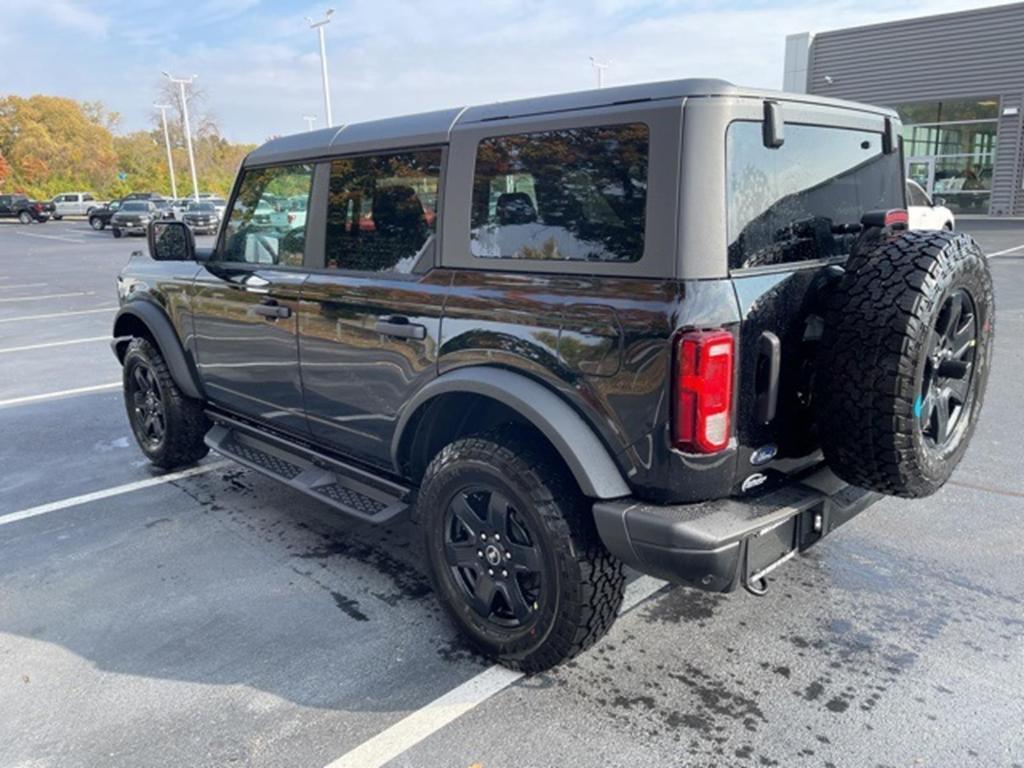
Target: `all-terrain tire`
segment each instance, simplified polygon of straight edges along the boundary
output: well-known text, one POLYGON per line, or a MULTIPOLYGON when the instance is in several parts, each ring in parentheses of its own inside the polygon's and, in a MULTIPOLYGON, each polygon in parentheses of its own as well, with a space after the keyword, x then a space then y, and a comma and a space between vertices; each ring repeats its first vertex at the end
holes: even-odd
POLYGON ((24 225, 32 224, 33 219, 32 215, 26 211, 22 211, 18 217, 19 222, 24 225))
POLYGON ((432 581, 441 604, 479 652, 509 667, 531 673, 546 670, 582 652, 604 635, 613 624, 623 599, 625 578, 622 564, 607 551, 600 540, 584 497, 556 454, 520 429, 507 425, 485 433, 455 441, 440 451, 426 470, 417 501, 418 518, 422 526, 432 581), (544 567, 541 592, 528 620, 511 629, 496 625, 476 612, 459 585, 459 574, 446 558, 446 529, 449 506, 465 488, 488 487, 503 495, 528 529, 544 567))
POLYGON ((90 217, 89 223, 93 230, 100 231, 104 229, 106 225, 104 221, 99 217, 90 217))
POLYGON ((204 412, 202 403, 184 395, 173 380, 168 367, 158 348, 146 338, 135 338, 128 344, 123 363, 123 384, 126 410, 137 444, 152 464, 165 469, 174 469, 192 465, 208 454, 209 449, 203 439, 211 425, 204 412), (138 367, 143 367, 152 374, 162 407, 163 434, 160 440, 146 439, 133 397, 137 388, 134 378, 138 367))
POLYGON ((814 396, 817 423, 824 455, 834 472, 849 483, 887 494, 911 498, 931 495, 946 482, 964 454, 976 425, 990 368, 994 317, 993 284, 986 260, 973 238, 961 232, 908 232, 850 257, 843 277, 827 299, 825 326, 816 370, 814 396), (938 376, 953 350, 944 350, 943 333, 955 334, 962 324, 962 348, 962 364, 954 382, 938 376), (945 440, 938 441, 934 391, 945 380, 960 391, 951 401, 947 395, 945 440))

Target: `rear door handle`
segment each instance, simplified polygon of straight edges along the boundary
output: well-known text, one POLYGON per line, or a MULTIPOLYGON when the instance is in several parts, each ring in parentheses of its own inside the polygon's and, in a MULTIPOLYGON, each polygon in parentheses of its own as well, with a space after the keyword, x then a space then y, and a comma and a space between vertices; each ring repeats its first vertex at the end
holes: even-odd
POLYGON ((375 332, 393 337, 420 340, 424 339, 426 335, 426 327, 423 325, 410 323, 408 319, 403 317, 393 317, 388 319, 377 321, 375 325, 375 332))
POLYGON ((266 299, 252 308, 254 314, 273 319, 286 318, 291 317, 291 308, 279 305, 276 300, 270 299, 266 299))

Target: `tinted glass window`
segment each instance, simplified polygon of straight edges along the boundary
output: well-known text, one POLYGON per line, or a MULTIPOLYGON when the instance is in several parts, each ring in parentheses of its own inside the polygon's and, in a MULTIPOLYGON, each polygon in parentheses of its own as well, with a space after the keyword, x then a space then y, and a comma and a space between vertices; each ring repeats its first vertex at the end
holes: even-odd
POLYGON ((846 255, 855 240, 864 212, 905 206, 899 153, 882 154, 882 134, 836 128, 786 124, 784 145, 776 150, 764 147, 761 122, 734 122, 727 131, 727 173, 729 262, 732 269, 846 255))
POLYGON ((304 256, 307 211, 314 166, 306 164, 247 170, 240 183, 238 194, 234 201, 225 231, 223 260, 259 264, 302 265, 304 256))
POLYGON ((470 251, 477 257, 585 261, 635 261, 642 257, 646 206, 649 133, 646 124, 577 128, 522 134, 486 139, 478 147, 474 180, 470 251))
POLYGON ((340 159, 332 161, 326 240, 326 267, 331 268, 377 272, 410 273, 430 247, 436 227, 436 216, 441 154, 440 149, 340 159))
POLYGON ((131 201, 126 203, 122 206, 122 210, 129 212, 149 211, 150 207, 150 203, 139 201, 131 201))

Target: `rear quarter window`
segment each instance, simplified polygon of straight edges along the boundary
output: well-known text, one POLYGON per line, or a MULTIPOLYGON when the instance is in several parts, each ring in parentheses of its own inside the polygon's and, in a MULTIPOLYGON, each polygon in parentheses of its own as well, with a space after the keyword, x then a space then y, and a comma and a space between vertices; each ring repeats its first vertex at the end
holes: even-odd
POLYGON ((730 269, 786 264, 847 255, 855 241, 864 212, 905 207, 899 153, 883 154, 881 133, 811 125, 786 124, 784 145, 776 149, 764 147, 761 122, 736 121, 729 126, 727 136, 727 181, 728 253, 730 269))
POLYGON ((478 144, 474 178, 470 240, 472 255, 481 258, 526 259, 557 261, 633 262, 643 256, 648 176, 649 129, 643 122, 624 125, 559 129, 488 138, 478 144))

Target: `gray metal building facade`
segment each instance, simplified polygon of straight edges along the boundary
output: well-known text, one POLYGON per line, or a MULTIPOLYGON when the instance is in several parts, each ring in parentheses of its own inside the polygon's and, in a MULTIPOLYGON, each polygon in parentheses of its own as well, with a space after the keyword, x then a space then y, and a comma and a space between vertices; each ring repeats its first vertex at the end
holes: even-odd
POLYGON ((928 191, 962 214, 1024 215, 1024 131, 1021 126, 1024 109, 1024 2, 960 12, 819 33, 804 33, 787 36, 784 89, 890 106, 898 110, 904 122, 904 154, 908 175, 922 183, 928 191))

